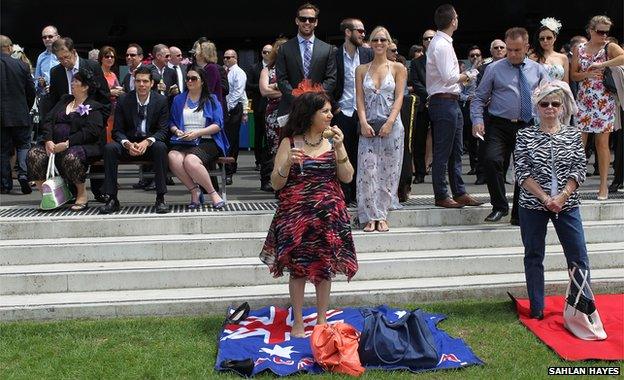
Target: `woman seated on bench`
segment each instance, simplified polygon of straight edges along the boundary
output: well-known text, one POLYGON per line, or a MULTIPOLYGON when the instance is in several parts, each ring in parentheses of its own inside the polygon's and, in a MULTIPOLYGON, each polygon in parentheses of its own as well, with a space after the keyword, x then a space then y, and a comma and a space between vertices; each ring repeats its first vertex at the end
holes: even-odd
POLYGON ((193 67, 186 72, 186 84, 187 90, 175 97, 172 104, 170 130, 172 134, 171 141, 171 150, 168 155, 170 169, 191 192, 191 201, 188 206, 190 209, 199 208, 205 202, 200 186, 204 188, 211 199, 213 208, 220 209, 226 204, 213 187, 207 168, 210 162, 215 160, 220 156, 225 156, 229 148, 229 144, 223 128, 223 110, 215 95, 211 94, 209 90, 205 71, 198 67, 193 67))
POLYGON ((50 153, 55 153, 55 164, 62 177, 76 186, 77 191, 75 203, 70 209, 74 211, 81 211, 88 207, 86 188, 86 172, 89 163, 92 159, 102 157, 100 141, 104 133, 103 117, 101 113, 103 106, 92 99, 92 95, 97 91, 98 85, 91 70, 81 68, 73 77, 71 84, 71 91, 73 95, 63 95, 53 109, 49 111, 42 127, 42 141, 44 145, 39 145, 29 150, 27 158, 28 173, 35 182, 39 191, 46 178, 46 170, 50 153))

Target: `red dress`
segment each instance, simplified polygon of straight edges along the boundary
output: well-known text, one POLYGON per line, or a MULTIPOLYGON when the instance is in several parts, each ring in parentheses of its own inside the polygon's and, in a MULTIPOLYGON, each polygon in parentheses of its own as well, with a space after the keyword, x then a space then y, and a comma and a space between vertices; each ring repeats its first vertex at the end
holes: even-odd
POLYGON ((279 192, 279 207, 275 214, 260 256, 261 260, 270 267, 271 273, 276 277, 282 276, 285 269, 294 278, 305 277, 315 284, 323 280, 329 280, 337 273, 345 274, 349 281, 355 274, 358 268, 357 259, 351 234, 350 219, 336 172, 335 151, 332 149, 314 158, 306 156, 302 175, 299 164, 292 164, 286 185, 279 192))

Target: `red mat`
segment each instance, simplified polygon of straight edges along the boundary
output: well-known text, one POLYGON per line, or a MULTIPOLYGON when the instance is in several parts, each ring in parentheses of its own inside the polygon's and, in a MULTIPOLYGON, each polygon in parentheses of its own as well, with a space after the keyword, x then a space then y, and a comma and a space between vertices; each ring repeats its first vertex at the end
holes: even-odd
POLYGON ((544 320, 529 319, 530 309, 529 299, 515 299, 519 320, 542 341, 562 358, 571 361, 589 360, 593 359, 602 360, 624 360, 624 294, 614 294, 612 295, 595 295, 595 302, 606 332, 608 336, 606 340, 600 341, 587 341, 577 338, 565 328, 563 318, 564 296, 549 296, 545 298, 544 320))

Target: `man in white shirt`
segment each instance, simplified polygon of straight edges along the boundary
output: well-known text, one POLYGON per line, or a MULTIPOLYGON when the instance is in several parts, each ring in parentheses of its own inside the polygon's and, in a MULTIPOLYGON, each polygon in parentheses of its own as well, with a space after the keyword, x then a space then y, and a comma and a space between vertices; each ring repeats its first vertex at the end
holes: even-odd
POLYGON ((462 164, 461 159, 463 148, 463 118, 459 104, 460 84, 476 78, 476 73, 472 72, 460 74, 458 61, 453 48, 452 33, 458 29, 458 16, 452 5, 444 4, 437 8, 434 15, 434 20, 438 30, 434 36, 427 50, 426 77, 426 88, 429 95, 429 112, 433 133, 433 150, 432 179, 436 206, 450 208, 460 208, 466 206, 476 206, 482 204, 466 193, 462 176, 462 164), (446 175, 447 167, 453 198, 449 197, 447 188, 446 175))
MULTIPOLYGON (((225 128, 230 145, 230 156, 237 160, 239 151, 239 135, 241 122, 247 122, 247 116, 246 111, 248 104, 248 100, 245 92, 245 88, 247 80, 247 74, 237 64, 237 53, 232 49, 225 51, 223 58, 227 72, 229 87, 229 92, 226 97, 229 118, 226 123, 225 128)), ((232 184, 232 175, 237 171, 237 163, 226 166, 227 175, 226 180, 226 184, 232 184)))

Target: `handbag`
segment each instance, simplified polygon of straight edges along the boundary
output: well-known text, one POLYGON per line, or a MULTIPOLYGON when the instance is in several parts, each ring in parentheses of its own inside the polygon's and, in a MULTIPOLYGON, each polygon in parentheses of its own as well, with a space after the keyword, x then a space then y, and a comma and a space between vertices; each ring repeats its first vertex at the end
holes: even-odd
POLYGON ((433 336, 422 315, 422 311, 418 309, 405 314, 395 322, 389 322, 384 313, 374 309, 363 309, 364 325, 360 340, 359 352, 361 362, 366 366, 373 366, 398 368, 403 367, 414 371, 433 368, 439 363, 439 357, 433 336))
POLYGON ((584 340, 605 340, 607 336, 595 305, 594 296, 588 283, 589 270, 583 270, 573 263, 572 269, 568 271, 570 279, 566 292, 566 301, 563 312, 564 326, 573 334, 577 337, 584 340))
POLYGON ((175 135, 170 138, 170 142, 172 145, 193 146, 199 146, 201 139, 202 138, 191 139, 193 140, 186 140, 175 135))
POLYGON ((359 333, 353 326, 340 322, 333 324, 316 325, 313 330, 310 340, 311 347, 314 359, 323 369, 329 372, 341 373, 353 376, 359 376, 366 370, 361 365, 358 353, 358 343, 359 333))
MULTIPOLYGON (((613 76, 612 71, 610 67, 605 67, 603 73, 603 85, 607 91, 613 94, 617 94, 617 90, 613 76)), ((604 48, 605 54, 605 59, 608 60, 608 47, 609 43, 607 43, 604 48)))
POLYGON ((49 157, 46 175, 46 181, 43 182, 41 190, 42 194, 42 199, 40 205, 40 210, 53 210, 63 205, 72 199, 72 194, 63 178, 59 176, 58 171, 55 165, 55 155, 53 152, 49 157))
POLYGON ((372 120, 367 120, 367 123, 371 126, 374 131, 375 135, 378 135, 381 129, 386 122, 388 120, 382 119, 374 119, 372 120))

